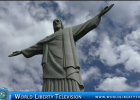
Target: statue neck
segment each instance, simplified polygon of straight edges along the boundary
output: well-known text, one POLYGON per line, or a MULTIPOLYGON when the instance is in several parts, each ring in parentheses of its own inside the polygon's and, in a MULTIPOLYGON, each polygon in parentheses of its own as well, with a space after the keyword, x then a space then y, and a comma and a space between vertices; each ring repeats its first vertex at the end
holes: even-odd
POLYGON ((60 29, 55 29, 54 32, 60 31, 62 28, 58 28, 60 29))

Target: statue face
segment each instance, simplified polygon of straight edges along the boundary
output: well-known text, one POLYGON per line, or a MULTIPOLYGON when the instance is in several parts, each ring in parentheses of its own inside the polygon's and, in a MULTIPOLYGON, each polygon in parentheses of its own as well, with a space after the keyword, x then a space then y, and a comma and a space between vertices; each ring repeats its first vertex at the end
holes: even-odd
POLYGON ((62 28, 62 24, 60 19, 56 19, 53 21, 53 25, 55 30, 60 30, 58 29, 62 28))

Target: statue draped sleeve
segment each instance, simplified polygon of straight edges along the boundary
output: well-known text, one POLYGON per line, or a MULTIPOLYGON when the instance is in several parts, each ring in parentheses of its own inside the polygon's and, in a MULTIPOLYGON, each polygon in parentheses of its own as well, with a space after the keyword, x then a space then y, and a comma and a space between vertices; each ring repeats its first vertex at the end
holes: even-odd
POLYGON ((32 46, 21 51, 26 58, 29 58, 35 55, 42 54, 43 54, 43 45, 39 44, 36 44, 32 46))
POLYGON ((72 27, 73 36, 75 41, 77 41, 85 35, 90 31, 98 26, 101 20, 101 19, 98 14, 96 16, 83 23, 72 27))

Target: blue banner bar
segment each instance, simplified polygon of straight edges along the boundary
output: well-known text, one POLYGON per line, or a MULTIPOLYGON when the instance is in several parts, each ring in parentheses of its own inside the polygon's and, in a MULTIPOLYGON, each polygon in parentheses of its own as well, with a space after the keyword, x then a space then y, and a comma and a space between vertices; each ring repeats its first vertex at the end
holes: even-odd
POLYGON ((11 100, 93 100, 97 99, 96 100, 100 99, 109 100, 113 99, 116 100, 121 100, 119 99, 123 100, 124 99, 129 100, 140 99, 140 92, 10 92, 11 98, 11 100))

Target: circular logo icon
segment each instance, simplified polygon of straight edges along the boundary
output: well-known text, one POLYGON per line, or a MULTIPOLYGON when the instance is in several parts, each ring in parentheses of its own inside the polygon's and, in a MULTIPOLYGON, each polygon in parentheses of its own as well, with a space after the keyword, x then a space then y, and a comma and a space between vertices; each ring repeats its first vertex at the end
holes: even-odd
POLYGON ((0 87, 0 100, 11 100, 11 96, 7 88, 4 87, 0 87))

